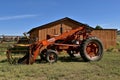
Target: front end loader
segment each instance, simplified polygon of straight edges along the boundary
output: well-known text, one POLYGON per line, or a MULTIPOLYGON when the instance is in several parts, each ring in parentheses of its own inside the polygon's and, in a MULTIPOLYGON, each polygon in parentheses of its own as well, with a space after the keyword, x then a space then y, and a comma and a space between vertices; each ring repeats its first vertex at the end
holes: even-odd
MULTIPOLYGON (((58 60, 58 56, 59 52, 63 51, 64 49, 70 56, 71 57, 75 57, 74 54, 80 54, 84 61, 97 61, 101 59, 103 55, 103 46, 101 40, 96 37, 92 36, 91 33, 92 30, 89 29, 83 25, 84 26, 81 26, 75 29, 68 31, 70 32, 65 32, 58 36, 52 37, 49 39, 44 40, 35 42, 36 43, 29 44, 28 49, 28 51, 24 57, 20 58, 17 62, 21 64, 33 64, 36 60, 37 56, 39 56, 40 54, 41 60, 44 60, 51 63, 56 62, 58 60)), ((8 48, 7 55, 8 59, 10 59, 11 52, 8 48)))

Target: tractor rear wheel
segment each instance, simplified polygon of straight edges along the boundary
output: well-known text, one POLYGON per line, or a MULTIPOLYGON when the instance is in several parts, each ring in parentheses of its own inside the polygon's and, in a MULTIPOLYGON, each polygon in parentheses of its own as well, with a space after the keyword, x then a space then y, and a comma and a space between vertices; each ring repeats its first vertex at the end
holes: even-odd
POLYGON ((84 40, 80 47, 80 54, 84 61, 97 61, 101 59, 103 55, 103 46, 101 42, 98 38, 94 37, 89 37, 91 38, 86 38, 88 39, 84 40))
POLYGON ((58 55, 57 51, 53 50, 47 50, 46 57, 47 62, 48 62, 52 63, 57 62, 58 58, 58 57, 57 53, 58 55))

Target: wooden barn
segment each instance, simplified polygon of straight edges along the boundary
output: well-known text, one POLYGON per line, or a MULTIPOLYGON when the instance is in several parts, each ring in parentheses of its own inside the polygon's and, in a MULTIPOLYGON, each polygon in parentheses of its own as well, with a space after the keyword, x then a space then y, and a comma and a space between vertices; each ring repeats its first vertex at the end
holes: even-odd
POLYGON ((36 27, 32 29, 28 32, 30 34, 30 38, 35 41, 36 40, 40 40, 38 41, 42 40, 47 39, 48 35, 58 35, 62 34, 62 33, 73 29, 79 27, 83 25, 87 27, 85 28, 91 29, 89 30, 94 30, 92 31, 92 35, 96 36, 101 39, 101 40, 103 43, 105 49, 107 49, 111 47, 115 47, 116 45, 116 31, 118 30, 114 29, 108 29, 96 30, 88 25, 86 24, 81 23, 75 20, 71 19, 67 17, 60 19, 50 23, 40 26, 36 27))

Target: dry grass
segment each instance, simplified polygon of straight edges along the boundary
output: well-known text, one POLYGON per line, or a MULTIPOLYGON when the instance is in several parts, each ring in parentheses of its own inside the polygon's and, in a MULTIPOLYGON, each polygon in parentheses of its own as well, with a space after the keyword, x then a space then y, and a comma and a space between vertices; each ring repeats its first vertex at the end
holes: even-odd
POLYGON ((3 80, 120 80, 120 53, 105 53, 103 59, 101 61, 97 62, 84 62, 80 59, 79 58, 71 59, 67 56, 63 57, 61 56, 57 63, 52 64, 46 63, 35 63, 32 65, 11 65, 5 60, 5 56, 0 56, 1 63, 0 64, 0 79, 3 80))

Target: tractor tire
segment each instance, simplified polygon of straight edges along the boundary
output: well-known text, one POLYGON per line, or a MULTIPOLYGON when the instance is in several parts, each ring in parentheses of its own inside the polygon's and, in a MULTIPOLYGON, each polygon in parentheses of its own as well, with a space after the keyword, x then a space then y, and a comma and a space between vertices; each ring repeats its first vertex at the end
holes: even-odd
POLYGON ((47 62, 52 63, 57 62, 58 58, 58 57, 57 53, 58 55, 57 51, 53 50, 47 50, 46 57, 47 62))
POLYGON ((101 41, 96 37, 91 37, 89 38, 88 38, 82 42, 82 44, 80 46, 80 54, 84 61, 88 62, 89 61, 98 61, 102 58, 103 54, 103 46, 101 41))

